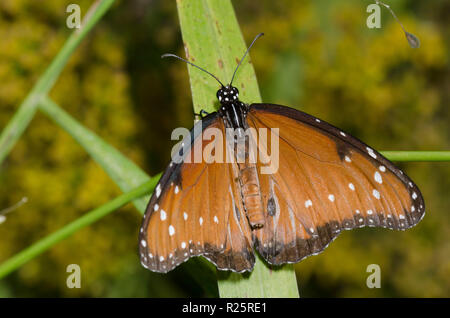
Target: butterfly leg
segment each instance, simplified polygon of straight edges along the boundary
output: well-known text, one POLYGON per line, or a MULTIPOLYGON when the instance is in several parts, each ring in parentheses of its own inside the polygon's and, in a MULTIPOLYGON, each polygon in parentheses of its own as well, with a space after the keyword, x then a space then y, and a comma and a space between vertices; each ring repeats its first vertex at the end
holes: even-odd
POLYGON ((194 115, 196 116, 198 116, 202 119, 208 115, 211 114, 202 109, 199 113, 195 113, 194 111, 194 115))

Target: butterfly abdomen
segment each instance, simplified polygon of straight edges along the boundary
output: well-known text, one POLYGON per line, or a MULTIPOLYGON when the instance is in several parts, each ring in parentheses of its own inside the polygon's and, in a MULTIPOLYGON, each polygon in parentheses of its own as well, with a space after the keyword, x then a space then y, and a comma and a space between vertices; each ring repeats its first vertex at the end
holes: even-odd
POLYGON ((252 228, 259 228, 264 226, 264 219, 263 208, 259 183, 256 165, 253 163, 246 162, 246 163, 239 164, 239 179, 241 187, 241 192, 244 205, 248 219, 252 228))

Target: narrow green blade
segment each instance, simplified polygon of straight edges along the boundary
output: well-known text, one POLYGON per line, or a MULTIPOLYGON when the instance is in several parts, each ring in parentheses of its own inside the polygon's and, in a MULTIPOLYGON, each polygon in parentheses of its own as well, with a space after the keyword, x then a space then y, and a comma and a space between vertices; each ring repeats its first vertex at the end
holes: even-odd
MULTIPOLYGON (((239 61, 246 50, 247 46, 240 31, 231 2, 227 0, 184 0, 177 2, 180 22, 187 59, 214 74, 222 81, 224 85, 228 84, 239 61)), ((221 297, 299 297, 294 269, 292 265, 287 265, 277 270, 272 270, 268 267, 258 258, 252 274, 219 273, 219 291, 221 297)), ((194 106, 194 110, 198 113, 202 109, 209 112, 214 111, 218 105, 216 93, 220 85, 210 76, 193 67, 188 66, 194 106)), ((233 84, 240 90, 240 99, 248 103, 261 102, 258 86, 254 70, 248 58, 239 69, 233 84)))
POLYGON ((159 178, 160 177, 155 177, 136 188, 130 191, 87 213, 49 235, 34 243, 12 257, 0 264, 0 279, 4 277, 21 266, 50 248, 59 242, 70 236, 81 229, 97 221, 108 214, 113 212, 130 201, 143 195, 153 190, 159 178))
POLYGON ((97 0, 91 7, 83 22, 82 27, 73 32, 57 55, 26 97, 8 124, 4 128, 0 136, 0 164, 2 163, 24 131, 34 116, 40 99, 48 93, 57 79, 71 55, 93 27, 101 18, 114 2, 114 0, 97 0))
MULTIPOLYGON (((49 97, 44 97, 39 105, 40 109, 74 138, 91 156, 105 171, 120 188, 123 192, 128 191, 149 180, 149 176, 142 171, 138 166, 124 156, 117 150, 88 129, 79 123, 58 106, 49 97)), ((143 214, 149 199, 149 195, 133 200, 134 206, 143 214)))

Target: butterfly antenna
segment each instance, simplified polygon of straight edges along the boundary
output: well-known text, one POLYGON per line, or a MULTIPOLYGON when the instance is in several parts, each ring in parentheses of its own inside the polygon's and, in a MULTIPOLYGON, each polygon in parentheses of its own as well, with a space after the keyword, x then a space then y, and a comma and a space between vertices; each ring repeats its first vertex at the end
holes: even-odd
POLYGON ((230 85, 231 86, 237 71, 242 63, 244 59, 248 53, 250 49, 258 38, 264 35, 264 33, 259 33, 253 40, 252 42, 244 54, 236 68, 234 72, 231 80, 230 85))
POLYGON ((213 77, 223 88, 224 86, 222 83, 216 76, 202 68, 192 63, 187 60, 180 57, 176 55, 168 53, 161 55, 161 58, 172 57, 176 58, 199 69, 213 77))

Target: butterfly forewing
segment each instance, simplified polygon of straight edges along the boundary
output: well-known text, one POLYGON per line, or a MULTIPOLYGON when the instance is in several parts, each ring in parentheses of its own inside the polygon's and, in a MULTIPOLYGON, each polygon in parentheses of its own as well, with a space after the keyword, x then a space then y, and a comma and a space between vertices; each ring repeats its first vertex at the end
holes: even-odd
POLYGON ((226 143, 211 136, 210 132, 215 129, 225 136, 223 120, 214 113, 196 125, 204 125, 200 130, 194 128, 179 147, 189 144, 182 155, 183 161, 179 163, 172 162, 162 177, 154 192, 146 211, 140 237, 140 256, 143 265, 153 271, 167 272, 191 257, 201 255, 213 262, 220 269, 225 269, 239 272, 252 269, 254 262, 252 247, 252 236, 240 195, 239 183, 233 181, 238 177, 236 164, 231 161, 214 162, 210 157, 220 150, 226 155, 226 143), (199 163, 195 159, 195 152, 199 150, 202 157, 199 163), (195 134, 197 130, 202 133, 195 134))
MULTIPOLYGON (((257 249, 271 264, 279 264, 298 261, 307 256, 321 252, 342 230, 365 226, 378 226, 393 229, 404 230, 418 223, 424 214, 424 203, 420 192, 414 183, 400 170, 380 154, 357 139, 318 119, 296 110, 282 106, 266 104, 252 104, 247 119, 250 127, 267 129, 270 134, 277 134, 279 153, 278 171, 271 174, 264 174, 258 169, 261 194, 265 211, 265 226, 255 231, 257 249), (280 128, 273 132, 271 128, 280 128)), ((267 149, 258 148, 260 158, 271 151, 271 139, 269 135, 267 149)), ((259 169, 265 165, 258 161, 259 169)))

